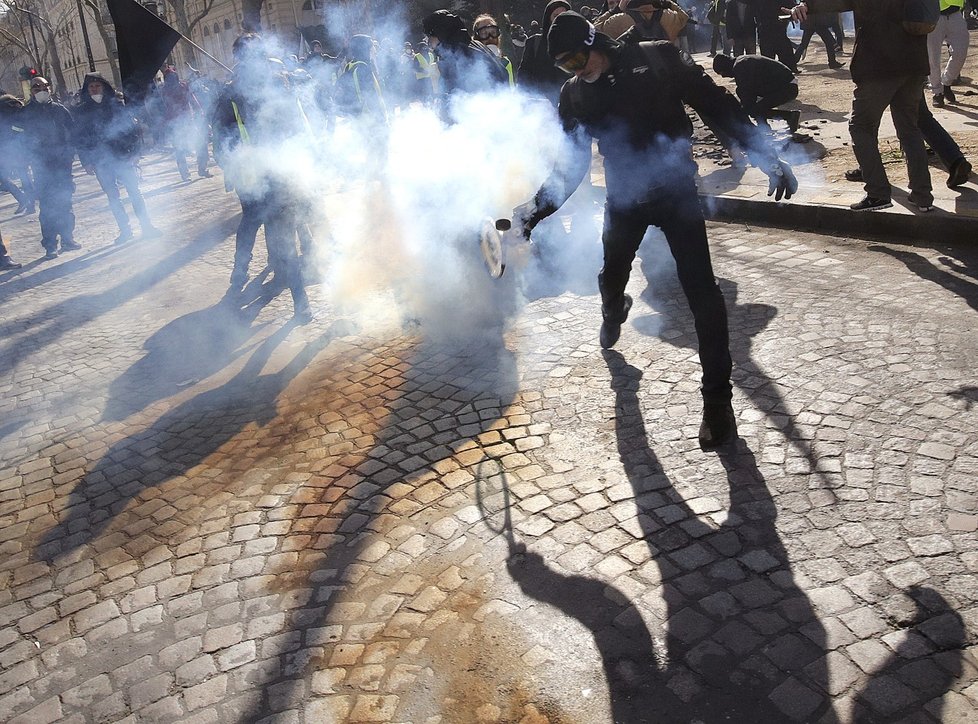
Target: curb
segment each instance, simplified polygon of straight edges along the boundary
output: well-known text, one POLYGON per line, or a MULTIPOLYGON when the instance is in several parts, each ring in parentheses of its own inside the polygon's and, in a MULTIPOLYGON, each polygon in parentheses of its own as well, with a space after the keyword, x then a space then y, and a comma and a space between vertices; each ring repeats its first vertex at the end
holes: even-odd
POLYGON ((847 208, 804 204, 770 202, 701 194, 700 199, 706 218, 715 221, 749 222, 757 225, 796 230, 812 231, 828 235, 847 237, 862 237, 893 241, 919 242, 934 241, 949 243, 975 244, 978 240, 978 218, 958 216, 937 208, 926 214, 903 214, 879 212, 854 212, 847 208))

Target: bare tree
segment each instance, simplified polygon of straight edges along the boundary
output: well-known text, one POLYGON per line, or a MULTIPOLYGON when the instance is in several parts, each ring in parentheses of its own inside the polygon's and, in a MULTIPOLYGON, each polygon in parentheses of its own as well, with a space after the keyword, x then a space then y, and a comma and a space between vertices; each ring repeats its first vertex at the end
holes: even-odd
MULTIPOLYGON (((191 0, 168 0, 167 5, 173 9, 172 24, 176 30, 189 39, 195 27, 208 15, 215 5, 216 0, 202 0, 199 4, 199 12, 193 13, 191 9, 195 3, 191 0)), ((194 50, 190 48, 189 52, 193 65, 197 65, 197 56, 194 50)))
MULTIPOLYGON (((55 38, 56 26, 51 20, 51 8, 49 4, 50 0, 4 0, 7 10, 19 17, 22 29, 26 25, 33 23, 35 32, 44 40, 44 51, 40 51, 40 43, 38 43, 38 51, 30 54, 35 60, 35 67, 50 67, 57 88, 64 89, 68 87, 64 78, 61 58, 55 38), (50 56, 50 63, 46 62, 50 56)), ((19 45, 9 33, 3 36, 19 45)), ((24 44, 28 43, 24 34, 24 44)))
POLYGON ((96 25, 96 28, 101 38, 106 51, 106 56, 112 75, 114 84, 117 89, 122 87, 121 75, 117 60, 113 51, 113 45, 114 39, 109 33, 103 15, 101 7, 93 0, 83 0, 84 3, 96 25))

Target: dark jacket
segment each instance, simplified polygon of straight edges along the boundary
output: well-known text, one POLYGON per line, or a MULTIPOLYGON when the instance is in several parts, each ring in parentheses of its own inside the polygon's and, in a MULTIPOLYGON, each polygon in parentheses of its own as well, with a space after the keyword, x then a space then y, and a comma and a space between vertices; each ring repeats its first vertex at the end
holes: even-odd
POLYGON ((691 155, 692 126, 684 105, 688 103, 712 127, 718 127, 747 150, 756 165, 770 166, 778 159, 734 97, 718 85, 687 54, 665 40, 626 45, 616 43, 599 33, 594 45, 610 45, 611 70, 592 84, 573 77, 562 89, 558 112, 566 133, 574 140, 570 163, 561 163, 536 196, 537 215, 529 221, 531 226, 560 207, 578 185, 589 167, 591 156, 591 138, 596 139, 604 159, 609 204, 624 209, 675 188, 682 179, 692 179, 696 168, 691 155))
POLYGON ((74 123, 72 114, 62 105, 54 101, 44 104, 31 100, 21 112, 30 162, 35 169, 42 168, 63 169, 66 165, 69 170, 75 154, 74 123))
POLYGON ((547 35, 553 20, 553 12, 560 7, 569 8, 569 4, 560 0, 552 0, 546 7, 541 26, 542 32, 527 39, 522 59, 517 72, 517 80, 519 84, 539 93, 556 105, 560 93, 560 89, 569 76, 556 67, 548 52, 547 35))
POLYGON ((765 96, 784 86, 795 82, 795 76, 789 68, 777 60, 760 55, 744 55, 733 59, 732 76, 736 84, 738 97, 754 99, 765 96))
POLYGON ((7 94, 0 96, 0 172, 24 163, 26 152, 25 142, 26 140, 24 124, 23 107, 19 99, 7 94))
POLYGON ((856 31, 855 42, 850 68, 852 77, 855 82, 880 78, 887 78, 911 75, 926 75, 930 72, 927 48, 927 36, 907 33, 902 26, 904 0, 808 0, 807 4, 809 12, 826 13, 853 11, 856 31))
POLYGON ((501 84, 508 84, 508 74, 501 61, 492 54, 485 45, 478 41, 469 38, 466 42, 447 42, 443 40, 435 50, 438 70, 441 78, 441 92, 446 95, 450 95, 457 91, 470 92, 477 92, 489 90, 501 84))
POLYGON ((76 143, 80 161, 83 165, 88 166, 110 161, 130 159, 138 153, 139 139, 139 129, 136 120, 122 101, 117 97, 111 84, 99 73, 86 74, 79 96, 79 103, 74 112, 76 127, 76 143), (105 89, 102 101, 98 103, 94 101, 89 93, 88 86, 92 80, 100 80, 105 89))

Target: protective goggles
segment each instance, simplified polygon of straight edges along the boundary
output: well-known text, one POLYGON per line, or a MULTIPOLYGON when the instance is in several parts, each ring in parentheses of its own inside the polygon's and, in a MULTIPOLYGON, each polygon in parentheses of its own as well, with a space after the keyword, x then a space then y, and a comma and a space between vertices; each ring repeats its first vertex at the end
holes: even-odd
POLYGON ((572 75, 584 69, 588 63, 591 52, 589 48, 585 48, 578 51, 566 54, 555 61, 555 66, 565 72, 572 75))
POLYGON ((500 31, 498 26, 491 25, 489 26, 485 26, 478 28, 475 32, 476 38, 481 41, 483 40, 500 38, 500 31))

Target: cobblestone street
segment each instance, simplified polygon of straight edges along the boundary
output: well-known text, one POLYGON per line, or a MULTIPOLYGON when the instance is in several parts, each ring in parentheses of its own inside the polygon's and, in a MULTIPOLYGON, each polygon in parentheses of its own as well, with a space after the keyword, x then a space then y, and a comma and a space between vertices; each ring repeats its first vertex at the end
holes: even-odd
POLYGON ((576 724, 687 722, 978 722, 978 250, 928 244, 915 247, 718 223, 709 225, 715 268, 729 308, 740 441, 732 451, 704 454, 696 443, 701 407, 694 328, 663 239, 654 233, 644 244, 628 287, 636 303, 614 351, 599 348, 600 305, 593 275, 528 295, 506 333, 459 343, 427 336, 424 325, 366 325, 332 302, 326 284, 309 287, 317 319, 307 327, 294 325, 288 292, 236 313, 223 304, 239 209, 219 176, 181 184, 172 160, 154 156, 143 167, 147 202, 164 238, 114 246, 116 227, 93 177, 77 176, 78 251, 43 263, 36 216, 11 218, 13 203, 0 206, 4 237, 25 269, 0 275, 0 722, 358 722, 576 724))

